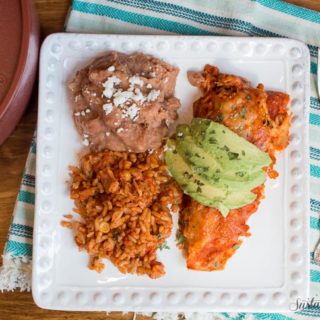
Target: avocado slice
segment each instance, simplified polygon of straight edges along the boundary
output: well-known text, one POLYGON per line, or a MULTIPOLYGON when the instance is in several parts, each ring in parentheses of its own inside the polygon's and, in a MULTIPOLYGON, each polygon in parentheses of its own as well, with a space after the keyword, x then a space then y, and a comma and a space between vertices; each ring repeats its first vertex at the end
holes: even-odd
POLYGON ((223 202, 226 207, 230 209, 235 209, 240 208, 251 203, 256 199, 257 195, 249 191, 244 191, 240 190, 242 191, 232 192, 226 196, 223 202))
POLYGON ((240 208, 253 202, 256 198, 256 194, 252 193, 251 190, 266 181, 266 173, 262 168, 269 165, 271 161, 269 155, 263 152, 253 145, 224 126, 207 119, 196 118, 192 121, 191 126, 185 125, 180 125, 177 127, 175 139, 167 139, 167 145, 168 149, 165 153, 165 160, 169 170, 172 175, 184 192, 200 203, 207 206, 217 208, 225 218, 231 209, 240 208))
POLYGON ((199 194, 206 198, 220 200, 220 201, 226 197, 227 193, 227 188, 224 186, 221 187, 210 183, 210 182, 205 180, 199 175, 193 172, 188 164, 181 156, 176 150, 168 149, 165 154, 165 160, 169 170, 172 175, 181 187, 185 193, 191 195, 195 194, 199 194))
POLYGON ((245 166, 248 170, 252 170, 259 166, 260 168, 268 166, 271 162, 271 159, 268 154, 258 149, 258 148, 223 125, 207 119, 195 118, 192 121, 190 128, 191 134, 195 141, 199 146, 205 148, 209 153, 218 154, 218 159, 224 163, 228 164, 232 163, 232 165, 237 164, 238 160, 242 160, 241 167, 245 166), (223 154, 218 152, 224 150, 223 154), (223 145, 221 145, 221 141, 223 141, 223 145))
MULTIPOLYGON (((178 133, 182 133, 177 137, 176 148, 177 151, 188 164, 194 173, 196 173, 209 182, 211 180, 218 185, 227 185, 228 189, 248 191, 265 182, 266 178, 266 174, 258 165, 254 170, 246 171, 242 168, 238 170, 223 170, 222 164, 217 160, 213 154, 207 153, 205 148, 200 148, 195 142, 186 127, 183 131, 179 127, 178 133)), ((220 149, 217 153, 226 152, 223 150, 222 152, 220 149)))
POLYGON ((209 207, 217 208, 222 214, 225 218, 226 217, 231 209, 237 209, 245 206, 251 203, 256 199, 257 195, 251 192, 232 192, 222 201, 213 200, 202 195, 195 193, 190 193, 189 196, 190 196, 200 203, 209 207))
POLYGON ((185 134, 182 139, 177 139, 176 148, 177 151, 182 157, 190 166, 195 173, 197 173, 206 179, 209 177, 213 177, 214 174, 222 171, 222 166, 220 162, 211 154, 206 152, 204 149, 199 147, 195 142, 190 135, 185 134))

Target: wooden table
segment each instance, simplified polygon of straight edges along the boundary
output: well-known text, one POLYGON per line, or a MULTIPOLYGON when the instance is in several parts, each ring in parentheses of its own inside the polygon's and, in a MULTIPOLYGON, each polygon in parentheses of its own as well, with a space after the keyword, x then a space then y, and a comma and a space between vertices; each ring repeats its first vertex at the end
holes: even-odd
MULTIPOLYGON (((0 252, 2 252, 5 243, 13 209, 30 143, 36 123, 37 84, 35 84, 34 92, 27 110, 25 114, 15 130, 2 146, 0 146, 0 175, 1 179, 0 190, 0 252)), ((25 293, 16 292, 0 294, 0 319, 12 320, 45 319, 61 319, 87 320, 94 319, 98 320, 103 319, 119 319, 128 320, 132 318, 132 314, 124 315, 117 313, 107 314, 103 312, 96 313, 62 312, 42 310, 35 305, 32 299, 31 293, 25 293)), ((70 0, 33 0, 39 15, 42 34, 43 38, 50 33, 57 32, 62 30, 65 17, 70 4, 70 0)), ((320 0, 288 0, 288 2, 303 6, 312 9, 320 11, 320 0)))

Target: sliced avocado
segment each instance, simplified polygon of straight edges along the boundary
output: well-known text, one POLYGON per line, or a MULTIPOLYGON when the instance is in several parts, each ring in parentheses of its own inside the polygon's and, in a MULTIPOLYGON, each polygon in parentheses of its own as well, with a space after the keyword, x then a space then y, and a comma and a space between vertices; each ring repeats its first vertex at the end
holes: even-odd
POLYGON ((256 199, 257 195, 249 191, 239 191, 235 192, 232 192, 229 194, 227 196, 224 200, 223 203, 227 208, 231 209, 235 209, 240 208, 251 203, 256 199))
POLYGON ((262 184, 265 182, 267 177, 266 172, 261 169, 260 170, 260 171, 252 173, 248 173, 242 177, 242 180, 238 179, 238 173, 240 172, 227 172, 223 171, 219 177, 221 182, 228 185, 229 190, 238 191, 236 190, 249 191, 262 184))
POLYGON ((186 194, 200 194, 211 199, 221 200, 225 198, 227 194, 227 189, 225 186, 221 187, 213 184, 205 180, 199 175, 193 172, 188 164, 184 160, 179 153, 174 150, 167 150, 165 154, 165 160, 167 165, 170 172, 174 178, 178 183, 186 194))
POLYGON ((169 170, 174 178, 181 187, 184 192, 200 203, 207 206, 216 208, 221 212, 223 216, 227 216, 228 212, 232 209, 240 208, 253 202, 256 198, 256 194, 252 193, 251 190, 266 181, 266 173, 262 168, 269 165, 271 161, 269 156, 247 141, 240 137, 224 126, 210 120, 197 118, 192 121, 191 126, 185 125, 180 125, 177 127, 175 139, 167 139, 167 150, 165 153, 165 159, 169 170))
POLYGON ((224 153, 219 154, 218 159, 228 164, 232 161, 235 165, 238 160, 242 160, 242 166, 245 165, 250 170, 254 169, 256 166, 263 167, 267 166, 272 162, 268 154, 260 150, 255 146, 226 127, 225 126, 207 119, 195 118, 192 121, 190 128, 192 137, 199 146, 205 148, 209 152, 215 154, 219 153, 219 150, 224 150, 224 153), (223 146, 221 143, 223 140, 223 146))
POLYGON ((207 152, 196 144, 190 135, 184 135, 182 139, 177 140, 176 147, 177 151, 190 166, 195 173, 197 173, 206 179, 206 177, 210 177, 217 172, 221 172, 222 167, 219 161, 217 161, 215 157, 207 152))
MULTIPOLYGON (((179 138, 177 138, 176 149, 177 151, 189 165, 193 172, 200 175, 204 180, 212 181, 218 185, 226 184, 230 188, 236 190, 243 190, 248 191, 265 182, 266 178, 266 174, 260 167, 256 167, 255 170, 249 171, 242 168, 238 170, 223 170, 222 165, 215 157, 213 154, 207 153, 205 148, 202 148, 197 145, 188 131, 186 125, 181 131, 182 125, 177 131, 178 135, 180 132, 179 138)), ((217 154, 221 153, 222 151, 218 149, 217 154)))

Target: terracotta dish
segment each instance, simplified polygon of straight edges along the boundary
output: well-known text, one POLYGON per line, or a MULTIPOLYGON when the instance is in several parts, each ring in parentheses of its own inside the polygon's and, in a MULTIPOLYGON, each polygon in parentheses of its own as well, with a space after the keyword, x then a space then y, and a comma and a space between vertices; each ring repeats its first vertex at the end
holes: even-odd
POLYGON ((8 137, 20 119, 26 107, 30 97, 35 77, 37 65, 39 44, 39 28, 37 19, 31 0, 10 0, 10 1, 0 1, 0 12, 6 13, 1 15, 0 22, 0 124, 0 145, 8 137))

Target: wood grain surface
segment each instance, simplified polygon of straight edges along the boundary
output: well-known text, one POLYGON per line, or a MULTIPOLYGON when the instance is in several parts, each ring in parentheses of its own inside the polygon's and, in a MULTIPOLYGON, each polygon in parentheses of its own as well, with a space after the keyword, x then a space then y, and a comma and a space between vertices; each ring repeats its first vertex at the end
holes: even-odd
MULTIPOLYGON (((0 252, 2 252, 4 247, 14 205, 31 140, 36 125, 37 97, 37 83, 36 83, 29 107, 15 130, 0 148, 0 177, 1 181, 0 188, 0 252)), ((106 314, 105 312, 90 312, 86 313, 74 312, 65 312, 42 310, 35 305, 32 299, 31 293, 12 292, 0 294, 0 320, 40 320, 44 319, 59 320, 67 319, 74 320, 104 320, 102 319, 127 320, 132 319, 132 314, 123 315, 119 313, 106 314)), ((63 30, 64 21, 70 4, 70 0, 33 0, 38 13, 41 27, 42 38, 53 32, 58 32, 63 30)), ((320 11, 320 0, 288 0, 287 2, 320 11)), ((140 320, 145 317, 139 317, 140 320)))

